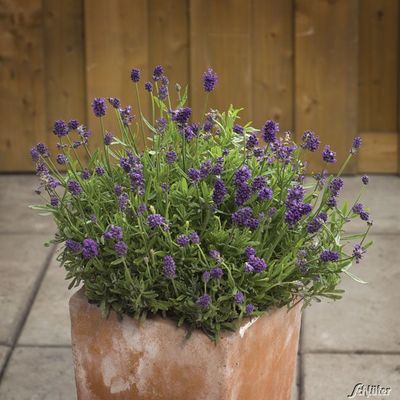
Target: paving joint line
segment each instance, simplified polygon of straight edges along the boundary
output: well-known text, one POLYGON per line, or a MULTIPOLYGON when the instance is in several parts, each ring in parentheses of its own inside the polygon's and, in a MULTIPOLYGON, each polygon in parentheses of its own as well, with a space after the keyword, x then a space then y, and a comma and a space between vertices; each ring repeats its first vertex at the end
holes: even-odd
POLYGON ((2 382, 2 380, 17 344, 19 339, 27 320, 37 296, 47 271, 51 262, 52 258, 56 251, 57 246, 53 245, 50 250, 45 259, 43 263, 43 267, 34 283, 32 290, 29 297, 27 301, 27 305, 21 314, 16 326, 15 333, 11 339, 11 343, 7 344, 10 349, 4 361, 3 367, 0 372, 0 385, 2 382))
POLYGON ((62 349, 71 349, 72 345, 70 344, 17 344, 17 346, 15 347, 22 348, 43 348, 62 349))
POLYGON ((311 350, 303 352, 302 351, 302 355, 313 354, 331 354, 336 355, 334 354, 343 355, 400 355, 400 351, 371 350, 326 350, 321 349, 317 350, 311 350))

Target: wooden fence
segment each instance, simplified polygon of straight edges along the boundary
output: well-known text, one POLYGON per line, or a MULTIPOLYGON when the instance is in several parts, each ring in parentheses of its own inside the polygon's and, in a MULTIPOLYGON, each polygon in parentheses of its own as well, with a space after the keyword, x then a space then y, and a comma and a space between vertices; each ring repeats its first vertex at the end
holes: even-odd
MULTIPOLYGON (((50 128, 54 120, 76 118, 97 128, 89 109, 90 100, 96 96, 116 96, 135 107, 133 88, 129 80, 130 69, 135 65, 148 77, 153 66, 159 63, 164 64, 171 83, 189 84, 191 88, 190 102, 196 110, 202 109, 203 97, 200 78, 206 68, 211 65, 220 76, 218 88, 211 97, 211 106, 225 108, 231 103, 245 107, 241 118, 251 120, 257 128, 268 118, 277 119, 284 130, 293 130, 298 137, 306 129, 312 129, 338 152, 340 161, 346 156, 353 137, 360 133, 365 144, 358 160, 351 165, 348 172, 398 172, 399 146, 399 0, 13 0, 0 0, 0 171, 27 171, 33 168, 26 151, 37 141, 56 142, 50 128)), ((311 159, 312 169, 319 168, 319 160, 311 159)))

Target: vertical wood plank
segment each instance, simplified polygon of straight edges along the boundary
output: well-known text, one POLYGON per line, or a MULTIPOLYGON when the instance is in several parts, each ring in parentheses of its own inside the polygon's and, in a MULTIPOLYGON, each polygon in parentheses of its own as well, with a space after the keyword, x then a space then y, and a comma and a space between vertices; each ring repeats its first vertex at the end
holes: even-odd
POLYGON ((252 114, 252 102, 251 87, 252 77, 251 56, 252 52, 251 33, 251 2, 239 0, 214 1, 210 0, 190 0, 190 31, 191 44, 190 51, 191 83, 191 102, 195 112, 195 118, 199 117, 203 110, 205 96, 202 84, 202 74, 208 67, 212 67, 217 73, 219 77, 219 84, 209 98, 208 107, 215 107, 221 110, 227 109, 232 102, 236 108, 245 107, 241 114, 242 121, 246 123, 252 114))
POLYGON ((44 78, 43 33, 42 29, 43 19, 42 0, 21 0, 17 2, 9 0, 1 2, 0 52, 1 56, 0 81, 0 118, 1 122, 0 133, 0 171, 23 171, 32 170, 33 165, 28 153, 30 147, 40 141, 45 141, 45 111, 44 78))
POLYGON ((162 64, 169 79, 170 83, 170 95, 172 99, 176 99, 175 90, 175 83, 179 83, 184 88, 189 82, 189 19, 188 0, 149 0, 149 25, 151 28, 149 32, 149 66, 151 70, 155 65, 162 64))
MULTIPOLYGON (((100 145, 102 139, 99 123, 93 114, 90 105, 93 98, 98 97, 119 97, 123 105, 131 104, 135 114, 139 115, 134 86, 130 79, 130 72, 133 67, 140 68, 144 76, 148 68, 148 4, 146 0, 136 0, 134 4, 128 0, 85 0, 85 29, 87 104, 88 123, 94 133, 91 138, 92 146, 100 145)), ((113 109, 108 105, 108 115, 105 119, 105 128, 114 132, 118 130, 113 109)), ((148 114, 148 108, 143 96, 147 95, 141 84, 141 94, 144 114, 148 114)), ((132 127, 137 130, 137 124, 133 123, 132 127)))
POLYGON ((392 132, 397 130, 398 96, 399 42, 399 0, 362 0, 360 4, 360 22, 359 33, 360 37, 359 54, 359 128, 360 132, 371 131, 392 132))
POLYGON ((57 119, 76 119, 85 124, 86 120, 85 66, 85 61, 83 15, 83 0, 64 0, 58 1, 44 0, 44 16, 45 22, 44 26, 46 77, 46 129, 48 133, 48 143, 56 144, 57 139, 52 132, 53 122, 57 119))
POLYGON ((293 23, 294 13, 293 0, 282 0, 277 2, 273 0, 253 0, 253 29, 252 33, 253 49, 252 59, 253 69, 253 114, 252 119, 255 127, 259 127, 268 119, 273 119, 279 122, 282 130, 292 130, 294 126, 293 115, 293 104, 294 100, 293 85, 293 45, 293 23))
MULTIPOLYGON (((358 11, 358 0, 321 0, 317 2, 310 0, 296 0, 295 74, 296 108, 295 126, 298 138, 306 128, 315 131, 321 138, 324 144, 331 144, 333 150, 337 152, 338 163, 331 170, 338 169, 348 154, 353 137, 357 135, 357 95, 358 11)), ((319 170, 323 164, 319 153, 310 159, 310 171, 319 170)), ((349 171, 354 171, 355 166, 350 166, 349 171)))

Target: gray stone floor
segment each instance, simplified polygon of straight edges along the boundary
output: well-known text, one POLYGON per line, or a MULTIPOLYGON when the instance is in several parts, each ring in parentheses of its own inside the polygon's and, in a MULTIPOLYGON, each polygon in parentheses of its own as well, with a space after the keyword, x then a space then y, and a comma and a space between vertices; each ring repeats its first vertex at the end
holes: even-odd
MULTIPOLYGON (((292 400, 336 400, 347 399, 355 384, 390 386, 392 390, 389 399, 400 399, 400 292, 398 288, 400 281, 400 178, 392 176, 372 176, 369 189, 364 195, 364 202, 369 205, 375 223, 370 236, 375 242, 364 262, 353 267, 353 272, 370 283, 362 285, 348 279, 343 279, 343 287, 348 291, 343 300, 333 304, 327 302, 316 304, 304 313, 299 355, 297 383, 292 400)), ((45 241, 51 239, 54 226, 49 218, 39 216, 27 206, 38 201, 34 192, 36 177, 20 175, 2 175, 0 179, 0 313, 0 400, 69 400, 76 399, 70 345, 70 330, 67 304, 69 295, 63 272, 57 265, 55 248, 42 246, 45 241)), ((359 177, 346 178, 345 196, 354 199, 357 195, 359 187, 359 177)))

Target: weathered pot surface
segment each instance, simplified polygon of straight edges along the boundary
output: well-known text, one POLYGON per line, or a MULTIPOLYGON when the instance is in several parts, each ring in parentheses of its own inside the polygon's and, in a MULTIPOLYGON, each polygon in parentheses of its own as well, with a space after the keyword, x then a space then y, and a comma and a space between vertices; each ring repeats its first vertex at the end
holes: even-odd
POLYGON ((107 319, 103 319, 97 306, 89 304, 81 289, 70 299, 70 309, 72 328, 72 340, 78 400, 283 400, 290 400, 295 367, 301 318, 301 304, 287 312, 287 308, 275 309, 258 318, 247 319, 236 332, 224 333, 216 345, 202 331, 195 331, 189 339, 185 339, 185 330, 176 326, 175 322, 156 317, 141 322, 126 316, 121 321, 113 311, 107 319))

